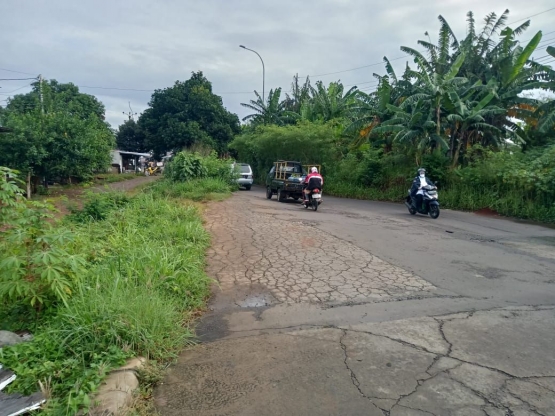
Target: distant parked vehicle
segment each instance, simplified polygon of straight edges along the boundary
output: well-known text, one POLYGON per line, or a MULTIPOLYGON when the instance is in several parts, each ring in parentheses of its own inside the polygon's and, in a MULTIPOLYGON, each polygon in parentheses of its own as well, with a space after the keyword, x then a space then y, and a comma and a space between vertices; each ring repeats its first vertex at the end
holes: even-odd
POLYGON ((244 187, 248 191, 250 191, 253 184, 253 172, 251 166, 248 164, 242 163, 238 163, 233 166, 237 171, 239 176, 237 182, 240 187, 244 187))

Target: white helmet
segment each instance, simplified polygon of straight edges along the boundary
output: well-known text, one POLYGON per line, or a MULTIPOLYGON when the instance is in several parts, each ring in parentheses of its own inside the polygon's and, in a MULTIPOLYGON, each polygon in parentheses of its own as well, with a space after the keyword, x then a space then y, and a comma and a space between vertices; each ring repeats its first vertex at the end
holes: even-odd
POLYGON ((318 173, 318 169, 316 167, 312 167, 311 169, 311 173, 318 173))

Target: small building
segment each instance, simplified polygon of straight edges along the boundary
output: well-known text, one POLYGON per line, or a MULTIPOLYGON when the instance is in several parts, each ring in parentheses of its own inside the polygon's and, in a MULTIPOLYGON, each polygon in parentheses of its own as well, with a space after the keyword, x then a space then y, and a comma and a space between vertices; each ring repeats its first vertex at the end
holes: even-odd
POLYGON ((115 173, 138 172, 143 172, 147 160, 152 157, 150 153, 145 153, 133 152, 117 150, 112 150, 112 171, 115 173))

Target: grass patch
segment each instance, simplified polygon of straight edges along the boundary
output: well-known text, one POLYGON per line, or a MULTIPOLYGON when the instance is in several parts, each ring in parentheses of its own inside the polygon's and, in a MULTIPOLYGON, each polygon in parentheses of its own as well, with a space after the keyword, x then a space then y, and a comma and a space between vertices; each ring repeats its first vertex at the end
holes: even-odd
MULTIPOLYGON (((82 211, 55 226, 61 231, 72 233, 74 238, 63 246, 68 253, 83 256, 86 262, 85 273, 78 288, 65 306, 61 303, 40 311, 23 304, 3 302, 0 306, 0 319, 11 329, 30 329, 35 337, 33 341, 0 350, 0 362, 15 371, 19 377, 9 387, 8 391, 28 394, 37 390, 39 381, 48 387, 51 397, 43 413, 70 415, 91 405, 90 396, 98 387, 109 370, 120 365, 130 356, 141 355, 162 362, 172 359, 193 336, 188 325, 193 315, 203 307, 209 294, 210 280, 204 272, 205 262, 205 251, 209 244, 209 236, 203 228, 200 213, 192 204, 163 196, 162 192, 151 189, 119 205, 111 194, 95 194, 92 206, 98 206, 98 199, 110 207, 99 216, 85 215, 92 207, 86 203, 82 211)), ((205 185, 202 189, 218 189, 205 185)))
POLYGON ((172 182, 168 179, 164 179, 156 182, 149 189, 156 195, 173 198, 181 198, 196 201, 201 201, 222 200, 230 196, 233 191, 238 189, 237 185, 230 185, 229 181, 218 178, 204 178, 200 179, 194 179, 184 182, 172 182))

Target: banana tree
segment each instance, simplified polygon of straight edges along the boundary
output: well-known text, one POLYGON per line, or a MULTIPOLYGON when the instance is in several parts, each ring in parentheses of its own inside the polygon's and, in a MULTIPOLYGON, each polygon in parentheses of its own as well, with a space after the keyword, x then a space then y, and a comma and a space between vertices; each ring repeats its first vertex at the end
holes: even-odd
POLYGON ((414 152, 416 164, 420 164, 422 154, 437 148, 447 148, 447 144, 441 136, 436 134, 436 125, 433 119, 433 111, 428 100, 422 99, 412 104, 405 100, 399 107, 387 103, 388 109, 394 114, 392 118, 383 122, 377 127, 374 128, 374 133, 388 135, 393 135, 393 142, 398 144, 404 147, 408 150, 414 152))
POLYGON ((451 144, 450 148, 452 159, 452 167, 458 165, 461 149, 480 140, 484 146, 483 139, 490 133, 500 133, 500 129, 486 121, 496 116, 507 113, 505 109, 490 104, 495 96, 495 91, 489 91, 480 101, 466 100, 460 97, 456 91, 449 91, 445 97, 444 104, 449 113, 446 118, 450 125, 449 131, 451 139, 451 144))
POLYGON ((416 57, 415 60, 420 70, 412 72, 417 81, 417 93, 412 97, 412 101, 426 99, 430 101, 434 109, 435 117, 436 135, 441 136, 441 109, 442 99, 447 93, 458 85, 466 83, 468 79, 460 77, 456 77, 465 59, 465 54, 461 53, 451 65, 445 73, 431 72, 429 64, 420 57, 416 57))
POLYGON ((345 117, 351 109, 356 103, 357 87, 353 87, 344 93, 344 87, 342 83, 338 82, 331 82, 327 88, 323 84, 320 80, 316 84, 316 88, 311 87, 312 99, 314 110, 319 118, 325 121, 329 121, 335 119, 345 117))
MULTIPOLYGON (((534 113, 538 120, 537 128, 540 133, 547 133, 555 129, 555 100, 551 99, 539 105, 534 113)), ((543 89, 552 93, 555 93, 555 71, 550 67, 545 64, 543 68, 544 72, 543 77, 546 82, 542 86, 543 89)), ((548 54, 555 58, 555 47, 549 45, 546 50, 548 54)))
POLYGON ((270 91, 267 98, 267 102, 264 102, 263 98, 259 95, 257 91, 254 92, 258 100, 251 100, 250 103, 241 103, 241 105, 254 111, 254 113, 250 114, 243 118, 243 121, 250 121, 254 124, 269 124, 284 125, 295 121, 298 116, 296 113, 286 110, 286 101, 280 101, 281 91, 281 87, 270 91))
MULTIPOLYGON (((357 93, 357 102, 350 110, 351 123, 346 127, 345 132, 349 134, 355 134, 356 137, 353 143, 353 147, 357 148, 370 138, 373 133, 373 129, 386 120, 390 119, 395 114, 388 108, 388 104, 397 106, 401 104, 406 98, 412 94, 413 88, 411 81, 411 71, 408 65, 401 79, 398 77, 387 57, 384 57, 385 67, 387 74, 383 76, 376 74, 373 75, 378 79, 378 85, 377 90, 369 94, 359 91, 357 93)), ((392 141, 387 139, 390 137, 382 135, 374 144, 384 145, 384 151, 388 152, 392 150, 392 141)))

